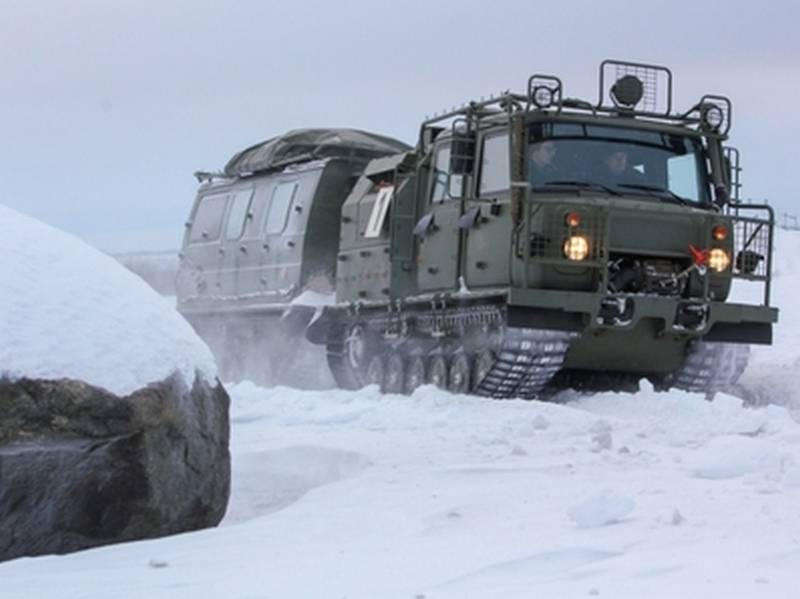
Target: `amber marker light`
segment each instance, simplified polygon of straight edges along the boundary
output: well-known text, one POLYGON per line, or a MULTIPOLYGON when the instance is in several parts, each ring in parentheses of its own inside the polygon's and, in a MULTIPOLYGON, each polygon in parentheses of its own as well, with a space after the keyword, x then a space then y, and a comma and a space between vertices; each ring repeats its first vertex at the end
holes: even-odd
POLYGON ((573 261, 582 261, 588 256, 589 250, 588 240, 582 236, 571 236, 564 243, 563 249, 565 257, 573 261))
POLYGON ((708 266, 713 270, 717 272, 722 272, 728 269, 730 265, 730 257, 726 251, 719 248, 710 249, 708 256, 708 266))
POLYGON ((715 240, 720 241, 727 239, 728 235, 728 228, 722 225, 718 225, 712 228, 712 236, 715 240))
POLYGON ((580 225, 581 221, 581 214, 577 212, 571 212, 566 215, 565 220, 567 225, 574 228, 580 225))

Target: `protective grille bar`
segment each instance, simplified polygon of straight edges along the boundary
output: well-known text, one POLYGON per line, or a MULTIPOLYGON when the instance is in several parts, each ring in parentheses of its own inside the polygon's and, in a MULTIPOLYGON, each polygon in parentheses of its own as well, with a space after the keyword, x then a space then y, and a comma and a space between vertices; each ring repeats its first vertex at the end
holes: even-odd
POLYGON ((771 206, 767 205, 743 204, 735 204, 730 207, 728 212, 732 219, 733 250, 731 270, 726 274, 734 279, 762 282, 764 286, 764 305, 769 305, 771 288, 772 254, 774 235, 774 212, 771 206))

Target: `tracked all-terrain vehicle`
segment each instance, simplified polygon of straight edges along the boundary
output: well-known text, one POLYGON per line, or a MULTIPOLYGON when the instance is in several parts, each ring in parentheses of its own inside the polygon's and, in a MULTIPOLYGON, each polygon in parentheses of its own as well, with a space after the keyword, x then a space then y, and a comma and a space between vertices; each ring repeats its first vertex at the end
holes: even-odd
MULTIPOLYGON (((543 397, 559 389, 629 389, 646 377, 659 389, 677 388, 708 393, 733 386, 747 363, 748 344, 770 344, 778 310, 769 305, 774 215, 769 206, 740 203, 738 151, 725 147, 733 109, 725 97, 707 95, 683 114, 672 110, 672 75, 667 68, 607 60, 601 65, 596 103, 565 97, 562 82, 554 76, 531 76, 525 94, 505 93, 425 120, 416 147, 366 161, 324 236, 339 235, 326 275, 334 282, 335 302, 303 320, 308 340, 325 348, 329 366, 339 386, 351 389, 374 383, 389 392, 409 392, 422 383, 493 397, 543 397), (757 300, 744 303, 730 301, 733 280, 757 287, 757 300)), ((183 253, 188 256, 196 223, 188 231, 183 253)))

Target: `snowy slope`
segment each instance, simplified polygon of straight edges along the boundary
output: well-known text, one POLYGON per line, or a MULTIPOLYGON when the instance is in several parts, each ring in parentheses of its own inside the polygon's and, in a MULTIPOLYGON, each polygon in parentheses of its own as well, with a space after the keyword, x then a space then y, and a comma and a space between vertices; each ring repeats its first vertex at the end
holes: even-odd
MULTIPOLYGON (((800 390, 797 385, 800 380, 800 307, 798 303, 800 292, 800 232, 776 230, 772 294, 773 303, 781 309, 779 325, 774 328, 774 345, 769 347, 753 347, 750 363, 742 381, 757 398, 763 402, 792 403, 800 409, 800 390)), ((758 288, 742 286, 736 296, 737 300, 761 301, 758 288)))
MULTIPOLYGON (((800 405, 799 343, 800 309, 793 300, 800 287, 800 268, 779 259, 775 296, 783 311, 775 348, 756 350, 754 367, 776 405, 752 409, 735 398, 720 394, 713 403, 683 392, 656 394, 648 387, 636 394, 598 394, 561 405, 519 401, 496 401, 449 395, 426 386, 410 397, 380 395, 373 387, 357 392, 303 392, 285 388, 261 389, 246 382, 232 388, 234 483, 230 510, 221 528, 164 539, 107 547, 68 556, 26 559, 0 564, 0 597, 61 598, 174 597, 354 598, 577 597, 652 598, 697 597, 796 597, 800 556, 800 424, 795 416, 800 405)), ((789 254, 800 248, 799 234, 781 234, 780 250, 789 254)))
POLYGON ((212 382, 216 371, 211 353, 169 302, 155 293, 139 278, 122 267, 113 259, 88 246, 78 239, 0 205, 0 376, 40 378, 75 378, 103 387, 122 396, 179 371, 189 386, 194 380, 196 370, 212 382))

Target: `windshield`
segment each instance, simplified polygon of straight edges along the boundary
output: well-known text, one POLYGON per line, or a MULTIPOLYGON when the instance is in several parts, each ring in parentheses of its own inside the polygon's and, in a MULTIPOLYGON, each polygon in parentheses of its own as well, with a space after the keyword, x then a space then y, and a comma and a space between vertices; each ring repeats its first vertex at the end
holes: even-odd
POLYGON ((545 190, 560 186, 598 188, 613 194, 633 194, 682 203, 708 203, 708 185, 705 173, 703 148, 699 139, 686 136, 627 128, 567 123, 537 123, 530 125, 528 133, 528 177, 535 190, 545 190))

